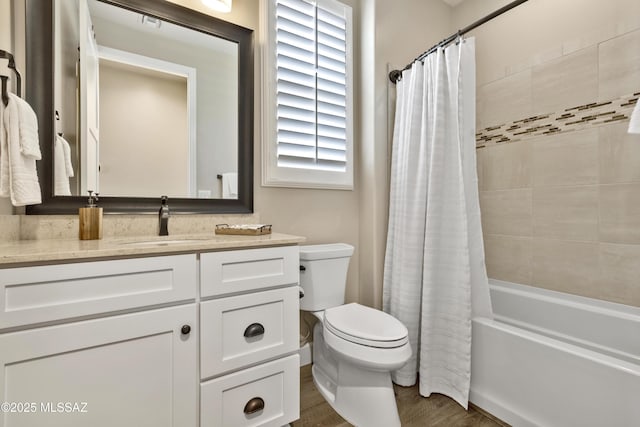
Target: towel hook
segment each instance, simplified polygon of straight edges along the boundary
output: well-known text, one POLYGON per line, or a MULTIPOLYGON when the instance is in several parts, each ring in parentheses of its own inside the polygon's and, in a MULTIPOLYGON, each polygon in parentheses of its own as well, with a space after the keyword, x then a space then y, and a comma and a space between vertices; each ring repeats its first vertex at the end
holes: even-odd
MULTIPOLYGON (((12 69, 15 74, 17 87, 16 89, 17 93, 17 96, 21 97, 21 76, 20 72, 16 68, 14 56, 11 53, 4 50, 0 50, 0 58, 8 60, 8 68, 12 69)), ((8 102, 8 97, 6 101, 4 96, 6 93, 5 89, 3 92, 3 102, 5 102, 5 107, 8 102)), ((4 89, 7 82, 3 79, 3 88, 4 89)))
MULTIPOLYGON (((58 125, 60 122, 60 115, 58 110, 55 110, 55 113, 56 127, 58 127, 58 125)), ((64 135, 64 133, 62 132, 57 132, 57 135, 61 137, 65 136, 64 135)))
POLYGON ((7 83, 8 77, 3 75, 0 75, 2 90, 1 95, 2 101, 5 107, 8 105, 9 97, 8 99, 7 87, 7 83))

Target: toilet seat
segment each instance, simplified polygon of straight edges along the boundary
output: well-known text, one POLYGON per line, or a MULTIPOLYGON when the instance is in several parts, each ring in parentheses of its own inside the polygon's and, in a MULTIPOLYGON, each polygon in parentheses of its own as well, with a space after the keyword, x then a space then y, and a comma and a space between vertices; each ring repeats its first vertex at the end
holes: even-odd
POLYGON ((399 320, 384 312, 355 303, 351 303, 325 310, 323 324, 326 329, 336 336, 353 343, 376 348, 398 348, 408 343, 408 330, 399 320))

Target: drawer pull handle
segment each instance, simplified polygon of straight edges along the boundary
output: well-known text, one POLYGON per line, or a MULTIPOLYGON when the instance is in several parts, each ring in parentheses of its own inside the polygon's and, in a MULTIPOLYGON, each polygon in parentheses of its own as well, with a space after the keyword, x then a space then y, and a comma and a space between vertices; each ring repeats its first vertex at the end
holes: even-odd
POLYGON ((188 335, 191 331, 191 327, 188 325, 183 325, 181 329, 181 333, 184 335, 188 335))
POLYGON ((306 271, 306 267, 302 265, 300 265, 299 268, 300 271, 306 271))
POLYGON ((264 409, 264 400, 259 397, 255 397, 253 398, 247 402, 244 408, 244 413, 248 415, 255 413, 264 409))
POLYGON ((246 338, 250 338, 262 335, 266 332, 263 325, 259 323, 253 323, 246 328, 244 332, 244 337, 246 338))

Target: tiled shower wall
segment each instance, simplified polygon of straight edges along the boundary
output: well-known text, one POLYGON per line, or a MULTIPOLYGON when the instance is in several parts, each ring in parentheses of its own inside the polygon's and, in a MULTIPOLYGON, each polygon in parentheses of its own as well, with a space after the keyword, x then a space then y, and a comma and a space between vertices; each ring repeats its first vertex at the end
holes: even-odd
POLYGON ((640 28, 578 49, 565 43, 559 56, 477 87, 477 138, 478 172, 487 268, 489 277, 610 301, 640 306, 640 135, 627 134, 629 115, 640 94, 640 28))

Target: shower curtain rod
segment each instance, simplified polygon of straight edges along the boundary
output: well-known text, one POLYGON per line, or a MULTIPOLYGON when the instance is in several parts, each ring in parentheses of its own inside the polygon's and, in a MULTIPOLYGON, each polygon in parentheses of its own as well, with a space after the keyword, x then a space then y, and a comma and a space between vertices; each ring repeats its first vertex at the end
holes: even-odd
POLYGON ((445 46, 452 42, 462 35, 480 26, 498 16, 529 0, 516 0, 473 23, 454 34, 444 39, 424 52, 413 60, 412 62, 408 64, 401 70, 394 70, 389 73, 389 78, 395 85, 400 78, 403 71, 410 69, 414 62, 423 59, 436 50, 438 47, 445 46))

